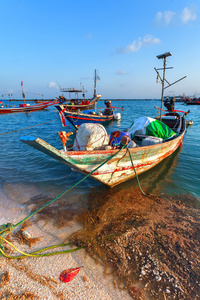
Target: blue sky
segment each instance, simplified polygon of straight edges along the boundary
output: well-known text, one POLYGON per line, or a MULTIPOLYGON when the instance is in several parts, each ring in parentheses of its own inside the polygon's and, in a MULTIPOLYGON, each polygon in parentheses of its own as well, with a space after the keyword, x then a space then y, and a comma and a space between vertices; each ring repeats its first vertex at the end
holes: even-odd
POLYGON ((166 79, 171 83, 186 75, 184 80, 165 90, 165 95, 175 95, 184 94, 189 95, 200 94, 199 70, 200 66, 200 23, 199 19, 200 7, 200 1, 170 0, 163 1, 151 0, 141 1, 127 0, 103 0, 99 1, 87 0, 33 0, 0 0, 0 37, 1 41, 0 60, 0 95, 10 93, 16 98, 21 98, 21 81, 23 81, 26 98, 40 98, 42 93, 44 98, 55 98, 61 94, 57 83, 64 88, 80 88, 81 83, 88 92, 85 97, 92 97, 94 84, 93 77, 96 68, 100 78, 97 82, 97 93, 102 94, 102 98, 161 98, 161 84, 156 82, 156 73, 153 67, 160 68, 164 65, 162 61, 157 59, 157 55, 170 51, 173 55, 167 59, 167 66, 173 68, 166 71, 166 79))

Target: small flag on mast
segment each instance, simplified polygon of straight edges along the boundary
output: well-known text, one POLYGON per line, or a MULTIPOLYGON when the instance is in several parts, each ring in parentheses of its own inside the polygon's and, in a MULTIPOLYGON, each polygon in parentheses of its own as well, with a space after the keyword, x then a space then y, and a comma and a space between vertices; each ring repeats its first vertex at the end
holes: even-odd
POLYGON ((23 81, 21 81, 21 86, 23 86, 23 81))

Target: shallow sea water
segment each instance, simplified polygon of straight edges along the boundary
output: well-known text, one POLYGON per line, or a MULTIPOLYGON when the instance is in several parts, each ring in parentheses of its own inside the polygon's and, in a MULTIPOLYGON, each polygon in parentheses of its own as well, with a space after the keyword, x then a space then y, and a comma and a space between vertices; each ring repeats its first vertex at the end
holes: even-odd
MULTIPOLYGON (((73 128, 69 123, 67 127, 63 128, 56 108, 54 106, 45 110, 36 112, 11 114, 0 115, 0 147, 1 151, 0 162, 0 188, 9 198, 20 203, 25 203, 32 197, 39 194, 44 194, 51 198, 55 197, 73 185, 83 177, 83 175, 73 171, 68 167, 61 163, 21 142, 20 137, 26 135, 38 136, 59 149, 63 147, 57 131, 73 131, 73 128)), ((188 106, 181 103, 176 103, 175 108, 181 110, 190 111, 186 118, 193 121, 193 125, 188 127, 185 136, 182 147, 177 150, 174 154, 167 158, 157 166, 139 177, 141 186, 146 191, 157 194, 162 193, 175 194, 190 194, 200 199, 200 123, 199 116, 200 106, 188 106)), ((157 111, 153 106, 159 106, 161 102, 154 100, 151 101, 139 100, 133 101, 112 101, 112 106, 124 107, 121 121, 113 121, 106 125, 107 132, 110 133, 115 130, 123 130, 129 127, 134 120, 141 116, 153 116, 157 115, 157 111)), ((88 178, 67 194, 61 198, 82 208, 87 207, 87 201, 88 195, 96 189, 97 192, 109 190, 107 187, 92 179, 88 178)), ((124 189, 124 193, 133 190, 137 187, 137 181, 134 179, 113 188, 113 192, 124 189)), ((98 107, 104 107, 104 102, 99 100, 98 107)), ((15 103, 8 102, 8 106, 15 103)))

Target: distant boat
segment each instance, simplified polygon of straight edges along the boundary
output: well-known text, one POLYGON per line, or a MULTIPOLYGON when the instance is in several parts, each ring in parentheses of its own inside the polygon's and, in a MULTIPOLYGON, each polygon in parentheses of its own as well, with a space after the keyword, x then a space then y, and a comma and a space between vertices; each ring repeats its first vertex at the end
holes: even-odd
POLYGON ((186 105, 200 105, 200 98, 191 98, 193 99, 188 98, 186 102, 185 101, 186 105))
POLYGON ((2 102, 0 105, 0 114, 14 113, 27 112, 31 112, 45 109, 50 106, 60 103, 60 101, 58 100, 54 101, 50 101, 34 105, 28 104, 30 103, 23 103, 18 105, 20 106, 14 106, 4 105, 2 102))
POLYGON ((94 94, 92 99, 85 99, 85 93, 88 91, 83 88, 82 86, 82 89, 68 88, 61 88, 60 86, 60 91, 65 93, 66 91, 71 97, 71 93, 74 94, 75 99, 74 97, 73 100, 70 96, 70 99, 67 100, 63 95, 58 98, 58 99, 62 99, 65 102, 69 102, 64 104, 64 106, 65 110, 72 111, 92 109, 94 108, 101 96, 100 94, 96 94, 96 83, 98 79, 100 79, 97 73, 95 68, 94 83, 94 94), (78 97, 79 93, 82 93, 82 98, 80 98, 78 97))
POLYGON ((23 81, 21 81, 22 95, 24 102, 18 105, 20 106, 11 106, 7 104, 6 105, 2 102, 0 102, 0 114, 14 113, 27 112, 31 112, 45 109, 50 106, 63 102, 62 99, 57 99, 52 101, 46 101, 42 103, 39 103, 35 105, 32 105, 28 103, 26 103, 25 98, 26 97, 23 88, 23 81))
POLYGON ((123 111, 123 108, 113 107, 111 105, 111 101, 106 100, 105 102, 106 108, 103 109, 98 111, 92 110, 77 111, 73 112, 74 111, 69 111, 66 109, 64 104, 59 105, 55 105, 58 110, 64 127, 65 125, 65 121, 64 117, 68 121, 77 129, 81 124, 86 123, 103 123, 108 122, 112 120, 117 120, 121 119, 121 115, 119 112, 115 114, 115 109, 122 109, 123 111))
MULTIPOLYGON (((95 108, 95 106, 100 98, 101 98, 101 95, 96 95, 95 97, 89 100, 83 99, 73 99, 67 100, 65 97, 61 96, 57 99, 60 100, 61 100, 65 102, 69 101, 69 103, 67 103, 63 104, 63 108, 66 110, 71 111, 76 111, 81 110, 81 111, 89 109, 91 109, 95 108)), ((81 90, 74 90, 76 89, 67 91, 71 92, 78 93, 76 92, 81 90)))

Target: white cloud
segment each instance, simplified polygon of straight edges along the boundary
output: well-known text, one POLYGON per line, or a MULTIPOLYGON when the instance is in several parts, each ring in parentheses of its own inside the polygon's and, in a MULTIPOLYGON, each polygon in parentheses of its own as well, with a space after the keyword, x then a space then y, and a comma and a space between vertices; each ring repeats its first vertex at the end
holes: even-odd
POLYGON ((181 17, 182 22, 185 24, 189 22, 190 21, 195 21, 197 17, 196 12, 196 11, 195 7, 185 7, 182 12, 181 17))
POLYGON ((48 86, 48 88, 59 89, 59 88, 58 84, 54 82, 50 82, 48 86))
POLYGON ((163 24, 168 25, 172 22, 173 19, 176 15, 176 13, 172 11, 167 11, 163 12, 158 12, 156 15, 156 22, 159 24, 165 23, 163 24))
POLYGON ((115 73, 118 75, 127 75, 128 73, 122 70, 117 70, 115 73))
POLYGON ((164 14, 165 23, 168 25, 169 24, 170 24, 173 18, 176 14, 175 12, 171 11, 166 11, 164 14))
POLYGON ((160 23, 162 19, 163 15, 163 13, 161 12, 157 12, 156 17, 157 24, 158 23, 160 23))
POLYGON ((148 46, 146 45, 156 44, 160 43, 160 39, 158 38, 154 38, 150 35, 146 35, 143 39, 140 37, 138 39, 133 41, 132 44, 129 45, 124 48, 117 48, 116 51, 119 55, 119 53, 138 52, 141 48, 143 46, 148 46))
POLYGON ((172 22, 176 22, 176 23, 181 21, 181 23, 185 24, 189 22, 190 21, 195 21, 197 17, 196 12, 196 8, 193 6, 189 7, 185 7, 180 14, 172 11, 157 12, 156 16, 156 20, 157 24, 161 25, 162 24, 167 26, 171 24, 172 22))

